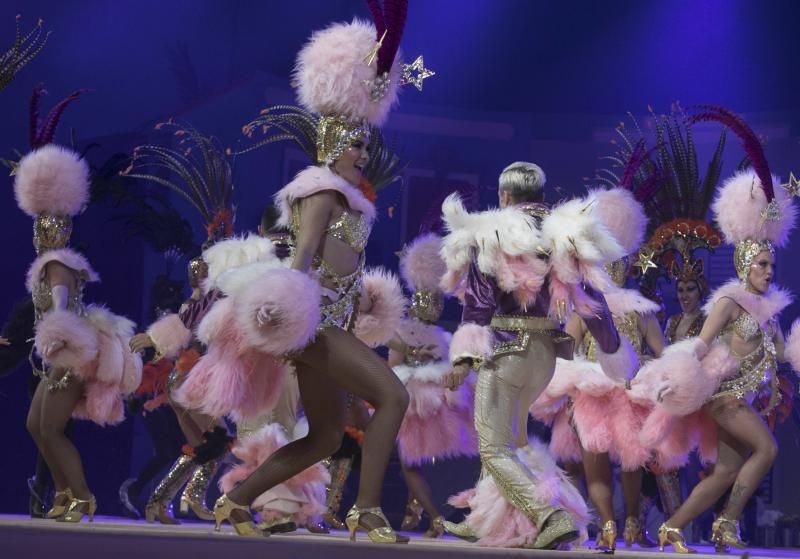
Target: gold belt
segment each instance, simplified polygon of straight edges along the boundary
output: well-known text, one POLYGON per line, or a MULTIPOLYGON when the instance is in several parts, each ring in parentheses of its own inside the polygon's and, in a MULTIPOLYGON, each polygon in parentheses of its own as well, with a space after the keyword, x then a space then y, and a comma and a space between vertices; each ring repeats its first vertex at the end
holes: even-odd
POLYGON ((497 330, 516 331, 549 332, 555 330, 560 330, 560 325, 554 320, 547 317, 533 316, 496 315, 491 320, 490 327, 497 330))

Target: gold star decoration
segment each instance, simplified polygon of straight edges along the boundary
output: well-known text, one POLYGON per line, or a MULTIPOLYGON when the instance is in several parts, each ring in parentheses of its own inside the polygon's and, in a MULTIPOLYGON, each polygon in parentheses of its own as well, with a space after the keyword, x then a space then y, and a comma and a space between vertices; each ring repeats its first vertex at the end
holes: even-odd
POLYGON ((789 177, 789 182, 780 186, 786 191, 790 198, 800 196, 800 182, 795 176, 791 171, 789 177))
POLYGON ((634 264, 634 266, 640 268, 642 275, 646 274, 649 269, 655 269, 658 267, 653 260, 655 253, 652 249, 644 247, 639 251, 637 260, 634 264))
POLYGON ((402 64, 402 77, 400 83, 401 85, 412 84, 421 92, 423 89, 423 81, 428 78, 435 75, 435 72, 424 67, 424 56, 420 54, 412 64, 402 64))

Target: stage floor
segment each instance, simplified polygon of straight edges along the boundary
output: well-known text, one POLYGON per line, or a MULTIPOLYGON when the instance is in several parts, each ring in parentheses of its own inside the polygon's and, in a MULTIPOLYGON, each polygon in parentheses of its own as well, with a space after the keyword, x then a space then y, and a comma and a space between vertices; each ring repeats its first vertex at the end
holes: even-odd
MULTIPOLYGON (((388 559, 406 557, 439 559, 520 557, 534 555, 540 558, 585 559, 602 553, 588 548, 578 548, 568 552, 513 549, 483 548, 455 539, 433 540, 414 537, 408 546, 376 545, 371 543, 361 534, 357 543, 350 542, 344 532, 337 532, 327 535, 310 534, 304 531, 258 539, 240 538, 226 525, 221 533, 215 533, 210 523, 185 523, 179 526, 149 525, 143 522, 111 517, 96 517, 94 523, 64 524, 49 520, 36 520, 21 516, 0 516, 0 559, 42 558, 75 559, 93 559, 104 556, 115 559, 141 558, 154 559, 232 559, 248 555, 273 559, 342 559, 349 558, 388 559)), ((800 558, 800 549, 748 549, 749 559, 766 558, 800 558)), ((648 557, 656 559, 666 557, 668 553, 622 548, 615 554, 622 558, 648 557)), ((700 546, 696 559, 719 558, 711 548, 700 546)), ((733 556, 745 554, 737 551, 733 556)))

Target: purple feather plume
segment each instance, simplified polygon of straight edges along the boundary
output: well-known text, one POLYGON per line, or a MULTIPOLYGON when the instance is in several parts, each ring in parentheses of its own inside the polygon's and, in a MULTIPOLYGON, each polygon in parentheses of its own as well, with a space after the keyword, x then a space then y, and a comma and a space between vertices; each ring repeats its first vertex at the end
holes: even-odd
POLYGON ((407 14, 408 4, 408 0, 385 0, 383 12, 387 31, 386 37, 382 46, 378 53, 377 66, 377 71, 379 75, 390 70, 397 54, 405 25, 407 14))
POLYGON ((747 123, 737 114, 723 107, 711 105, 700 105, 689 108, 703 111, 689 117, 689 124, 706 121, 716 121, 727 127, 741 139, 745 153, 749 159, 756 174, 759 178, 767 199, 770 203, 774 198, 774 188, 771 175, 761 141, 747 123))
MULTIPOLYGON (((68 106, 82 95, 91 90, 85 89, 80 89, 73 92, 58 103, 49 111, 41 123, 37 123, 35 134, 31 137, 31 147, 34 149, 48 144, 52 142, 61 117, 68 106)), ((38 120, 38 98, 36 101, 37 122, 38 120)), ((34 110, 32 98, 32 111, 34 110)))
POLYGON ((380 40, 386 28, 386 24, 384 18, 383 9, 380 4, 379 0, 366 0, 370 12, 376 29, 377 35, 376 40, 380 40))
POLYGON ((36 138, 40 122, 40 116, 39 112, 41 99, 47 92, 44 87, 44 83, 39 83, 33 90, 30 103, 29 116, 29 140, 31 148, 35 148, 36 138))

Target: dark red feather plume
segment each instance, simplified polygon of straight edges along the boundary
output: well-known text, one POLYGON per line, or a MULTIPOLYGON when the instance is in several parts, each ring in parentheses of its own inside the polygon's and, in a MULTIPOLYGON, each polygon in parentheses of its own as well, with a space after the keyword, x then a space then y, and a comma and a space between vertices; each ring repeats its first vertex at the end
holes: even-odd
POLYGON ((697 105, 689 108, 702 111, 689 117, 689 124, 706 121, 713 121, 721 123, 728 128, 742 140, 744 150, 756 174, 759 178, 768 202, 774 200, 774 187, 762 143, 749 125, 737 114, 723 107, 711 105, 697 105))
POLYGON ((379 0, 366 0, 369 9, 376 29, 376 40, 380 40, 386 30, 386 24, 384 18, 383 10, 380 4, 379 0))
POLYGON ((377 40, 381 39, 385 30, 387 32, 377 56, 377 74, 380 75, 389 71, 393 65, 403 33, 407 16, 408 0, 384 0, 382 8, 378 0, 366 0, 367 4, 372 16, 377 32, 377 40))
POLYGON ((88 89, 80 89, 73 92, 58 103, 51 109, 43 119, 40 118, 39 111, 41 98, 48 93, 44 88, 43 84, 39 84, 34 88, 31 100, 29 117, 30 135, 30 145, 32 150, 48 144, 52 142, 59 122, 68 105, 77 99, 83 94, 89 91, 88 89))

